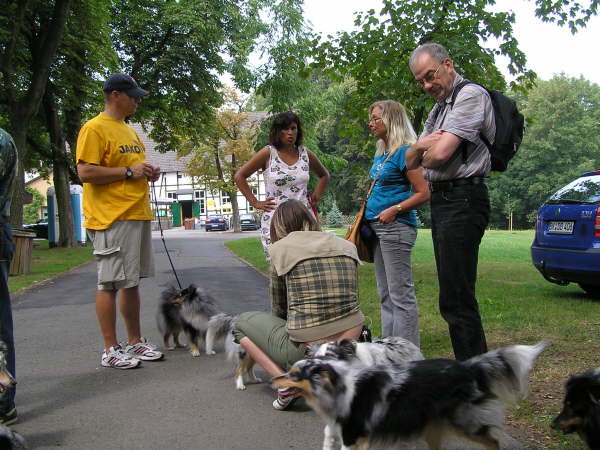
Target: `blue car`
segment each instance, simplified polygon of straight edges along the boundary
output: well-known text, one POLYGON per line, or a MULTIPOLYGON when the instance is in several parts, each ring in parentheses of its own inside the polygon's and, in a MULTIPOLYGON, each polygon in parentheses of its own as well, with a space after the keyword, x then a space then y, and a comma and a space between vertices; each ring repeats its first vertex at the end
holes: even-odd
POLYGON ((548 281, 562 285, 570 283, 578 283, 583 290, 595 298, 600 298, 600 170, 585 173, 555 193, 538 209, 535 238, 531 247, 532 261, 535 266, 548 281))
POLYGON ((228 231, 229 227, 228 219, 223 216, 208 216, 205 222, 205 231, 228 231))

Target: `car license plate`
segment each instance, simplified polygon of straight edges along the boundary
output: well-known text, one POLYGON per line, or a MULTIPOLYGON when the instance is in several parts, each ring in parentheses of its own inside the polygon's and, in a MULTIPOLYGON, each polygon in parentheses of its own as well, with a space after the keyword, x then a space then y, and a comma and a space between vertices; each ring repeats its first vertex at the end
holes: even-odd
POLYGON ((573 234, 574 222, 572 221, 550 221, 548 228, 548 233, 557 234, 573 234))
POLYGON ((243 224, 247 224, 252 223, 248 220, 242 220, 241 223, 243 224))

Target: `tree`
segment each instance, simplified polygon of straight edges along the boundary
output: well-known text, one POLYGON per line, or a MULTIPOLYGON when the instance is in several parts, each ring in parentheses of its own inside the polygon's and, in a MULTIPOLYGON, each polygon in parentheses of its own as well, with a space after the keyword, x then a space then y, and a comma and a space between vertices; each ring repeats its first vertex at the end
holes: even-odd
POLYGON ((510 209, 514 212, 514 226, 518 228, 531 227, 534 223, 536 210, 552 193, 584 172, 597 169, 600 158, 600 143, 597 137, 600 132, 600 86, 582 78, 571 78, 564 75, 558 75, 547 81, 537 80, 536 85, 527 95, 520 98, 521 109, 528 121, 527 127, 522 145, 506 172, 492 175, 489 185, 492 210, 491 223, 502 227, 506 226, 506 215, 510 209))
MULTIPOLYGON (((0 52, 0 72, 2 76, 2 88, 0 92, 0 103, 3 107, 2 113, 8 117, 8 128, 13 137, 19 153, 20 161, 27 158, 27 132, 40 107, 48 79, 48 75, 63 34, 70 5, 70 0, 57 0, 53 2, 25 0, 2 5, 0 18, 2 33, 0 52)), ((19 174, 14 184, 10 224, 17 227, 22 226, 24 181, 21 161, 19 174)))
POLYGON ((208 189, 226 192, 230 198, 233 215, 233 227, 236 232, 241 231, 239 219, 239 208, 237 200, 238 189, 234 181, 235 172, 252 157, 259 129, 258 116, 244 112, 245 100, 231 88, 224 89, 226 101, 224 106, 214 111, 214 117, 208 131, 202 134, 188 137, 181 153, 193 155, 187 167, 188 173, 195 181, 205 185, 208 189))
POLYGON ((342 213, 337 206, 336 202, 334 200, 330 209, 326 216, 326 222, 328 226, 333 227, 340 227, 344 226, 342 213))
POLYGON ((23 219, 24 223, 33 223, 37 221, 40 217, 39 216, 40 209, 44 202, 44 197, 36 190, 28 187, 26 190, 28 193, 32 195, 32 202, 24 206, 24 214, 23 219))
MULTIPOLYGON (((408 68, 408 60, 413 49, 424 42, 434 41, 446 46, 452 56, 458 72, 475 81, 480 82, 491 88, 504 89, 507 84, 495 64, 495 57, 502 55, 508 58, 508 71, 517 78, 510 86, 514 89, 530 88, 535 80, 535 73, 526 67, 526 56, 519 48, 512 29, 516 17, 510 12, 493 12, 488 10, 495 0, 434 0, 427 2, 416 0, 383 0, 383 7, 380 11, 370 10, 356 14, 355 24, 361 29, 350 32, 340 32, 324 40, 317 37, 311 46, 318 48, 312 66, 326 70, 330 74, 339 78, 351 77, 356 83, 356 93, 345 108, 347 114, 354 118, 364 114, 364 108, 374 101, 387 98, 397 99, 412 111, 415 130, 419 131, 433 103, 432 99, 421 92, 408 68), (498 43, 489 49, 483 45, 492 38, 498 43)), ((576 0, 568 0, 559 3, 549 0, 536 0, 536 13, 542 20, 555 21, 560 25, 567 24, 574 31, 584 26, 591 15, 597 14, 598 0, 591 0, 587 9, 576 0)))

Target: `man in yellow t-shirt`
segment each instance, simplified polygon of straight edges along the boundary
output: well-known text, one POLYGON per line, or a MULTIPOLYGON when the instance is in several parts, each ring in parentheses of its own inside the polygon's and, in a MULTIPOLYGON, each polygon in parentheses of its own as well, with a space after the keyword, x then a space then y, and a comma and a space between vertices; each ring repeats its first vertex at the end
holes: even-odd
POLYGON ((105 110, 82 126, 78 137, 76 157, 78 174, 83 184, 83 204, 86 220, 85 224, 93 244, 98 266, 98 284, 96 294, 96 312, 104 342, 104 351, 101 358, 101 366, 125 369, 137 367, 141 360, 153 361, 162 359, 164 355, 141 335, 139 282, 141 278, 155 275, 151 242, 151 224, 152 214, 149 201, 148 181, 156 181, 160 176, 160 168, 146 163, 145 147, 134 130, 125 123, 124 119, 136 112, 138 104, 148 92, 142 89, 131 76, 123 73, 117 73, 110 76, 103 85, 105 110), (119 296, 120 310, 125 322, 129 342, 123 348, 118 342, 116 335, 116 305, 117 291, 119 296))

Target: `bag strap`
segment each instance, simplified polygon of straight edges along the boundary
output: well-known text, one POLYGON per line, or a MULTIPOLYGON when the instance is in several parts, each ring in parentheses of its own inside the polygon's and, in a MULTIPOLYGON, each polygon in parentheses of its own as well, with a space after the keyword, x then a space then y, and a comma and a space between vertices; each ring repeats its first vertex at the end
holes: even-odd
POLYGON ((367 193, 365 202, 365 204, 367 199, 369 198, 371 193, 383 170, 383 167, 392 154, 391 150, 388 155, 385 159, 382 164, 382 168, 378 173, 371 184, 369 189, 367 193))

